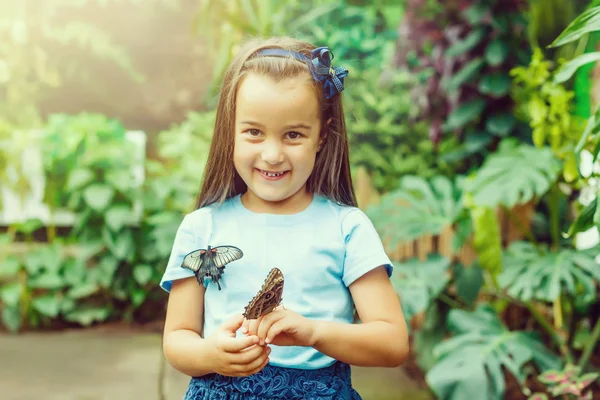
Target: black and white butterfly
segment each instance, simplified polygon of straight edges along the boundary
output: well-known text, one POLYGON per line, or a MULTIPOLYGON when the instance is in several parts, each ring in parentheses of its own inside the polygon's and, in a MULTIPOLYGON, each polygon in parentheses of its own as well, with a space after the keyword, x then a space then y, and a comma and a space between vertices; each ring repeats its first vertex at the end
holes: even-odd
POLYGON ((224 271, 226 264, 239 259, 243 257, 243 252, 235 246, 224 245, 215 247, 208 246, 207 249, 199 249, 189 253, 184 258, 182 264, 182 268, 190 269, 194 272, 199 285, 202 286, 204 277, 212 278, 212 282, 217 284, 219 290, 222 290, 219 281, 224 271))

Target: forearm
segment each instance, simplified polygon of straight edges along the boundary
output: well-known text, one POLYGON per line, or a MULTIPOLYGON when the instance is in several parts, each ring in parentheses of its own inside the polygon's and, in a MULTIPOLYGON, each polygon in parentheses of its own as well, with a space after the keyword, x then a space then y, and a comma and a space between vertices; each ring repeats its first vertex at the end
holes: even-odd
POLYGON ((215 372, 212 365, 212 359, 211 348, 203 338, 195 332, 188 330, 176 330, 167 334, 163 343, 163 350, 166 358, 173 367, 184 374, 192 377, 196 376, 200 376, 215 372))
POLYGON ((409 348, 408 343, 408 336, 405 328, 388 322, 377 321, 361 324, 350 324, 322 321, 316 323, 314 348, 327 355, 340 361, 357 366, 370 366, 393 367, 400 365, 407 357, 409 348))

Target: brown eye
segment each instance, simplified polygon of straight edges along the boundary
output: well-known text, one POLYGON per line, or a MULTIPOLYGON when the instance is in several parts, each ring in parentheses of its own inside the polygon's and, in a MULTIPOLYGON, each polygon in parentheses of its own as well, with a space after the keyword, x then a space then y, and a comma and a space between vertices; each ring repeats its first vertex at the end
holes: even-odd
POLYGON ((292 132, 288 132, 288 134, 287 134, 290 139, 297 139, 301 137, 301 134, 297 132, 293 131, 292 132))
POLYGON ((260 135, 260 131, 256 129, 249 129, 247 132, 252 136, 256 136, 260 135))

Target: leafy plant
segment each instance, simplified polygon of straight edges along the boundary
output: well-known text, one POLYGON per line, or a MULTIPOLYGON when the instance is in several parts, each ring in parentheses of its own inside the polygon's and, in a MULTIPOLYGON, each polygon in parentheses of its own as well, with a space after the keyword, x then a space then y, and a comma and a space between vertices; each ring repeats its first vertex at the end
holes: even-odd
MULTIPOLYGON (((581 376, 581 369, 576 366, 570 365, 566 365, 562 371, 552 370, 547 371, 538 376, 538 380, 549 386, 552 396, 568 396, 567 398, 582 400, 591 400, 593 397, 593 392, 589 387, 598 377, 599 373, 588 373, 581 376)), ((527 400, 548 400, 546 393, 535 393, 527 400)))
POLYGON ((380 70, 370 69, 355 77, 345 93, 348 119, 347 127, 351 146, 351 161, 353 166, 364 166, 371 177, 374 187, 379 191, 385 193, 397 187, 398 180, 404 175, 417 175, 425 178, 433 176, 442 166, 436 161, 433 146, 427 138, 427 126, 423 123, 411 123, 415 110, 411 103, 409 93, 414 84, 414 79, 409 74, 400 72, 387 79, 385 83, 379 81, 380 70), (374 93, 374 85, 377 89, 374 93))
POLYGON ((531 363, 543 370, 550 368, 558 368, 561 364, 560 360, 546 349, 542 342, 530 333, 521 331, 510 331, 505 327, 492 308, 484 304, 471 313, 461 310, 454 309, 450 311, 447 321, 448 327, 453 334, 452 338, 436 346, 434 350, 438 363, 427 373, 426 380, 438 398, 444 399, 491 398, 503 398, 505 392, 504 367, 523 385, 527 376, 526 367, 531 363))
POLYGON ((505 139, 500 144, 496 152, 488 157, 481 168, 474 173, 471 180, 466 181, 466 190, 472 194, 472 201, 477 205, 493 207, 502 206, 510 208, 518 204, 524 204, 547 193, 557 178, 561 166, 551 152, 547 149, 538 149, 518 142, 512 139, 505 139))
POLYGON ((398 188, 382 196, 380 204, 370 207, 367 212, 384 240, 389 240, 392 247, 399 243, 413 240, 426 234, 435 235, 441 233, 444 228, 465 219, 461 197, 462 193, 457 184, 442 176, 436 176, 429 180, 414 176, 405 176, 399 182, 398 188))
POLYGON ((509 95, 510 83, 509 70, 527 59, 527 54, 519 49, 526 48, 519 34, 525 27, 522 13, 524 1, 464 1, 426 2, 416 0, 409 3, 407 17, 400 30, 408 35, 398 42, 397 65, 409 64, 412 71, 423 71, 427 73, 424 87, 418 93, 415 103, 420 105, 422 111, 420 116, 431 124, 430 137, 440 148, 443 160, 457 165, 461 171, 477 165, 499 139, 518 132, 516 122, 511 112, 512 104, 509 95))
POLYGON ((415 315, 425 312, 439 295, 445 290, 451 278, 450 273, 450 262, 447 258, 436 255, 430 255, 425 263, 415 260, 394 264, 394 273, 392 279, 392 283, 395 289, 400 295, 402 307, 406 321, 410 322, 415 315))
POLYGON ((549 302, 556 301, 561 295, 579 299, 578 303, 588 305, 596 300, 597 283, 600 282, 600 269, 594 259, 600 250, 598 247, 586 250, 563 249, 558 252, 549 252, 528 242, 514 242, 505 254, 505 269, 499 278, 500 285, 507 290, 508 294, 525 302, 534 299, 549 302))
POLYGON ((48 243, 34 243, 32 233, 45 226, 39 221, 30 221, 12 227, 14 235, 6 235, 7 245, 16 240, 26 239, 26 253, 19 255, 3 251, 0 272, 0 284, 3 324, 14 332, 24 325, 35 326, 63 321, 83 325, 114 318, 133 319, 135 313, 155 316, 161 310, 155 305, 162 300, 157 285, 171 250, 174 236, 181 219, 193 206, 192 183, 196 191, 202 169, 197 168, 207 150, 210 131, 206 124, 214 115, 192 114, 188 121, 160 134, 160 152, 163 163, 148 161, 144 168, 143 160, 144 142, 134 144, 135 136, 130 135, 120 123, 98 115, 82 114, 75 116, 53 115, 44 130, 38 135, 46 176, 45 201, 52 214, 67 210, 75 216, 73 228, 60 236, 52 224, 46 225, 48 243))
POLYGON ((556 156, 565 162, 563 173, 564 180, 571 183, 578 176, 575 146, 583 130, 583 123, 576 116, 572 115, 574 93, 565 88, 559 78, 562 72, 552 73, 552 62, 543 59, 543 52, 539 49, 535 49, 531 64, 527 67, 517 67, 510 72, 513 77, 513 95, 517 105, 517 116, 529 123, 533 131, 532 138, 535 146, 540 147, 548 143, 556 156))

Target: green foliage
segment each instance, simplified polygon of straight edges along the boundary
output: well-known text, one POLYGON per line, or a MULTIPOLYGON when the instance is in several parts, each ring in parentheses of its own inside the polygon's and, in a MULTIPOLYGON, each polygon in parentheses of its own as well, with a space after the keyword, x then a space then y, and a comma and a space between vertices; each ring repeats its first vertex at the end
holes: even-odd
POLYGON ((574 65, 565 64, 566 69, 560 70, 556 73, 552 71, 552 63, 543 59, 543 55, 540 49, 536 49, 530 65, 526 67, 518 67, 511 71, 511 75, 514 77, 513 96, 517 104, 517 114, 519 118, 529 123, 533 131, 533 142, 537 147, 541 147, 548 143, 557 157, 565 162, 563 173, 564 181, 571 182, 578 177, 575 146, 583 130, 583 123, 572 115, 572 101, 574 96, 573 92, 567 90, 561 83, 566 72, 574 73, 574 65))
POLYGON ((560 165, 550 150, 546 148, 537 148, 519 143, 511 139, 505 139, 500 144, 496 152, 488 157, 481 169, 477 170, 470 179, 465 182, 466 189, 472 196, 472 202, 476 205, 492 207, 503 206, 511 208, 516 205, 526 203, 542 196, 549 190, 556 180, 560 170, 560 165))
POLYGON ((400 72, 386 78, 386 83, 377 78, 380 72, 374 69, 364 71, 361 75, 353 77, 352 83, 344 93, 348 120, 347 126, 351 149, 351 161, 353 166, 364 166, 368 172, 376 189, 382 192, 386 192, 396 187, 398 181, 402 176, 415 175, 430 177, 436 173, 437 169, 433 146, 427 137, 427 126, 423 123, 410 123, 415 116, 415 109, 411 103, 409 92, 415 84, 414 79, 406 73, 400 72))
MULTIPOLYGON (((580 400, 591 400, 593 397, 593 393, 590 387, 598 378, 599 374, 594 372, 581 375, 581 368, 573 365, 566 365, 562 371, 554 370, 549 370, 537 377, 539 381, 549 386, 552 396, 571 396, 568 398, 574 398, 580 400)), ((543 393, 535 393, 527 399, 530 400, 546 400, 549 398, 543 393)))
POLYGON ((542 342, 526 331, 510 331, 505 327, 492 308, 486 305, 480 305, 473 313, 454 309, 450 311, 447 323, 454 337, 437 345, 434 350, 438 363, 427 373, 426 380, 438 398, 443 399, 491 398, 498 399, 503 398, 505 391, 504 367, 523 385, 526 378, 525 367, 533 361, 541 369, 556 368, 560 365, 559 359, 545 348, 542 342))
MULTIPOLYGON (((143 147, 135 146, 121 123, 98 115, 82 114, 76 116, 54 115, 37 138, 42 152, 46 181, 45 202, 53 212, 69 210, 75 217, 74 227, 63 237, 57 237, 54 225, 46 226, 48 244, 27 245, 27 252, 22 255, 3 255, 0 271, 0 296, 3 312, 3 324, 13 332, 24 326, 37 326, 62 321, 83 325, 113 319, 131 320, 137 313, 157 315, 156 305, 162 298, 157 287, 171 250, 174 236, 184 214, 192 209, 194 197, 211 135, 207 123, 214 119, 214 113, 194 114, 180 126, 175 126, 159 135, 159 147, 162 163, 147 161, 144 182, 143 147)), ((11 227, 30 241, 32 234, 43 225, 39 221, 31 221, 11 227)))
POLYGON ((600 251, 599 247, 583 250, 563 249, 557 252, 550 252, 545 249, 536 248, 531 242, 515 242, 510 246, 505 255, 505 269, 499 278, 500 285, 513 297, 526 302, 534 299, 549 302, 553 302, 563 295, 578 299, 578 304, 587 305, 597 300, 597 284, 600 280, 600 267, 593 259, 600 251))
POLYGON ((380 204, 371 207, 367 212, 384 240, 390 240, 390 245, 394 246, 401 242, 407 242, 427 234, 432 235, 438 234, 446 227, 465 218, 461 197, 461 192, 456 184, 444 176, 437 176, 429 180, 414 176, 405 176, 400 181, 397 189, 384 195, 381 200, 380 204))
POLYGON ((477 167, 485 156, 501 138, 518 133, 518 127, 511 111, 509 69, 521 64, 527 56, 521 49, 525 47, 518 34, 525 26, 520 1, 468 1, 432 2, 438 5, 437 10, 424 17, 419 16, 432 6, 431 2, 413 2, 418 11, 405 24, 404 31, 410 33, 399 46, 398 64, 408 63, 413 71, 423 71, 427 73, 424 87, 418 93, 416 104, 422 105, 420 117, 431 125, 430 137, 440 145, 441 159, 461 172, 477 167))
POLYGON ((421 262, 416 260, 412 260, 404 263, 394 263, 394 273, 392 277, 392 283, 396 291, 400 294, 402 307, 406 321, 410 322, 414 316, 427 310, 434 301, 446 288, 450 280, 450 276, 449 271, 450 261, 446 258, 436 255, 431 255, 426 262, 421 262))
POLYGON ((600 31, 600 6, 596 6, 585 11, 572 21, 568 26, 554 41, 551 45, 553 47, 559 47, 579 39, 584 35, 591 32, 600 31))

